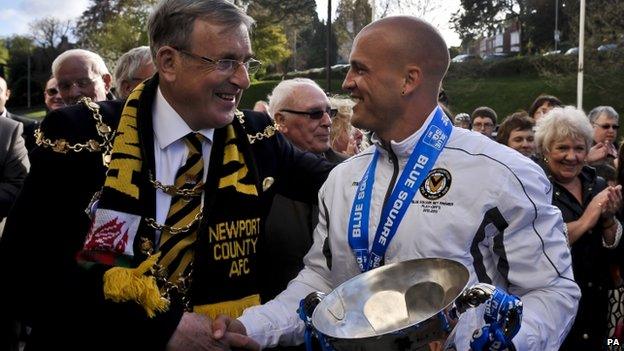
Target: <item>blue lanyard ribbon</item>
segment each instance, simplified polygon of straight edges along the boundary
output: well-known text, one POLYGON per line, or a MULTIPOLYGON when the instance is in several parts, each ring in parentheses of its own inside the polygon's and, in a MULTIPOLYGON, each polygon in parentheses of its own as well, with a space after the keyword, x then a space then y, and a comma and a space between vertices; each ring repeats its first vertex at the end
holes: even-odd
POLYGON ((418 141, 396 185, 382 211, 372 247, 369 253, 368 234, 370 209, 376 166, 379 156, 379 150, 376 151, 370 164, 358 186, 351 210, 348 229, 349 244, 355 256, 357 262, 362 272, 378 267, 385 254, 386 250, 418 189, 432 168, 450 136, 452 126, 450 121, 439 107, 436 107, 434 115, 426 130, 418 141))

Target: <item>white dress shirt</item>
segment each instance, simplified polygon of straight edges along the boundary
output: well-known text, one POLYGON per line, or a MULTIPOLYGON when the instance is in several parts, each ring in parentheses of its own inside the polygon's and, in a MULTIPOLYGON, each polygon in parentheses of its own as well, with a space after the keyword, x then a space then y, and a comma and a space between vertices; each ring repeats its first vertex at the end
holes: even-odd
MULTIPOLYGON (((166 100, 162 94, 159 87, 153 105, 153 111, 152 118, 154 138, 155 178, 164 185, 174 185, 177 170, 185 164, 188 152, 188 148, 182 139, 188 134, 194 132, 166 100)), ((172 197, 161 190, 157 190, 156 195, 156 211, 155 218, 157 222, 163 224, 167 217, 172 197)), ((196 131, 206 137, 202 142, 202 151, 204 163, 204 169, 203 180, 205 181, 207 175, 214 132, 213 128, 196 131)), ((156 237, 157 242, 159 239, 160 234, 157 230, 156 237)))

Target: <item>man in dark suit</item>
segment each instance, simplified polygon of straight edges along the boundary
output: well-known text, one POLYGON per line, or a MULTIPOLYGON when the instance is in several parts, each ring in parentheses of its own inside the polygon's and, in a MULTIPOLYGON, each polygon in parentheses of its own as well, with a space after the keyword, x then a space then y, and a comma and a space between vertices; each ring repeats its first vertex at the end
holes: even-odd
MULTIPOLYGON (((286 288, 288 282, 294 278, 303 267, 303 258, 312 245, 313 232, 318 220, 318 205, 289 199, 278 194, 275 198, 266 222, 266 235, 260 241, 261 245, 262 287, 261 296, 263 301, 269 301, 286 288)), ((335 152, 330 146, 330 127, 337 110, 331 108, 330 102, 324 91, 312 80, 304 77, 281 81, 273 90, 269 97, 269 113, 274 119, 280 132, 294 145, 301 149, 318 155, 333 163, 339 163, 345 160, 348 156, 335 152)))
MULTIPOLYGON (((333 165, 316 156, 299 151, 278 134, 267 115, 236 109, 243 91, 250 86, 249 73, 258 68, 250 47, 249 30, 254 20, 226 0, 162 0, 150 17, 148 27, 152 53, 158 74, 134 90, 123 107, 121 102, 84 103, 51 112, 42 123, 42 143, 31 155, 32 170, 8 220, 4 237, 0 242, 0 280, 12 283, 9 289, 0 289, 0 309, 32 323, 30 350, 44 349, 189 350, 226 346, 212 341, 211 319, 221 312, 236 317, 248 306, 259 304, 257 244, 274 195, 278 192, 302 201, 315 202, 318 190, 333 165), (60 314, 67 321, 59 324, 60 314), (111 138, 116 127, 114 146, 111 138)), ((66 86, 73 88, 99 83, 100 77, 90 76, 88 80, 71 79, 66 86)), ((227 340, 235 346, 245 347, 234 340, 227 340)))
MULTIPOLYGON (((30 165, 28 159, 24 141, 22 137, 22 124, 13 120, 5 119, 0 119, 0 217, 0 222, 6 217, 22 186, 26 177, 30 165)), ((0 236, 2 232, 0 229, 0 236)))
POLYGON ((22 135, 25 140, 27 150, 30 152, 35 145, 35 138, 34 133, 38 126, 38 122, 34 120, 25 117, 10 113, 5 107, 7 101, 9 100, 11 92, 8 88, 6 81, 0 76, 0 117, 7 117, 11 119, 23 123, 23 133, 22 135))
MULTIPOLYGON (((0 118, 0 236, 1 238, 4 225, 4 219, 8 214, 11 207, 15 201, 27 175, 29 166, 26 147, 22 135, 22 125, 18 122, 5 118, 0 118)), ((19 329, 18 325, 15 321, 7 319, 5 315, 0 317, 0 350, 18 350, 18 341, 19 329)))

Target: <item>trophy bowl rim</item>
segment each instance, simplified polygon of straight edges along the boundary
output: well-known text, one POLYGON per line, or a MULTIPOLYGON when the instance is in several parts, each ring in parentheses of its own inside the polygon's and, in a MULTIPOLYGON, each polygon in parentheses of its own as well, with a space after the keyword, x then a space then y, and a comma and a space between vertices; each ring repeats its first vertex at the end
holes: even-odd
POLYGON ((368 339, 374 339, 408 330, 412 329, 426 322, 442 313, 446 314, 453 305, 455 301, 468 286, 470 278, 467 266, 461 262, 452 259, 440 257, 429 257, 425 258, 416 258, 393 263, 359 274, 347 280, 328 293, 313 311, 311 321, 313 326, 316 331, 331 339, 338 340, 351 340, 364 341, 368 339), (364 280, 376 275, 382 275, 384 272, 398 269, 402 266, 418 265, 419 263, 423 265, 428 264, 448 265, 449 269, 455 269, 458 273, 463 274, 461 286, 450 300, 439 309, 427 317, 421 320, 397 327, 389 330, 385 330, 381 333, 374 333, 369 335, 365 335, 350 337, 337 334, 319 327, 319 318, 321 318, 321 311, 327 298, 335 294, 339 294, 338 291, 359 281, 364 280))

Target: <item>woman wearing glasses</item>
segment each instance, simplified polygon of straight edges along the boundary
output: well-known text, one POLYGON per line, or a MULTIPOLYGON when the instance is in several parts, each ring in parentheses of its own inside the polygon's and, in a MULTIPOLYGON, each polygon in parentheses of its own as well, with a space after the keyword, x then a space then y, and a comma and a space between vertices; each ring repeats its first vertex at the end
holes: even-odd
POLYGON ((48 111, 52 111, 65 106, 65 104, 62 99, 59 91, 56 78, 52 77, 47 81, 44 92, 45 104, 48 111))
POLYGON ((598 106, 591 110, 588 115, 589 120, 593 127, 593 145, 589 153, 587 160, 591 165, 595 166, 601 164, 605 164, 614 165, 614 161, 618 156, 616 142, 617 135, 619 127, 619 114, 610 106, 598 106))

